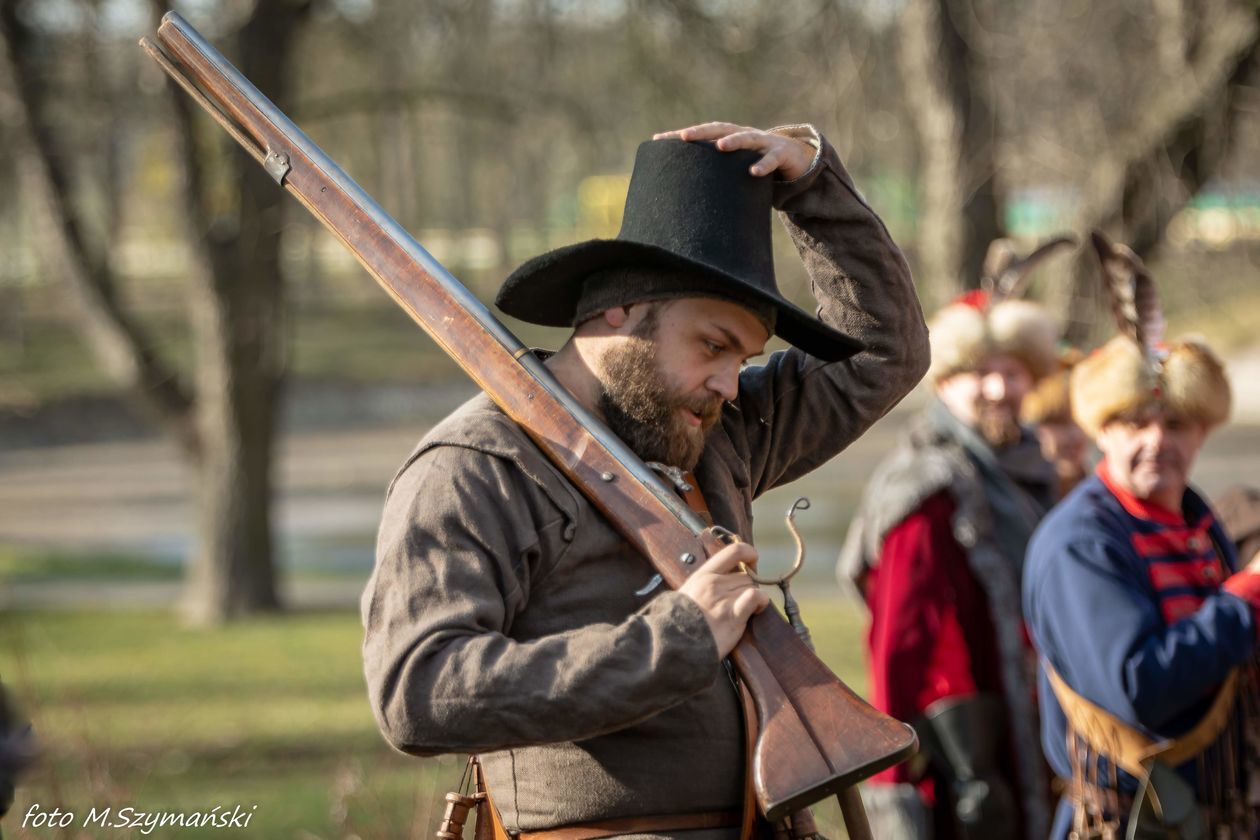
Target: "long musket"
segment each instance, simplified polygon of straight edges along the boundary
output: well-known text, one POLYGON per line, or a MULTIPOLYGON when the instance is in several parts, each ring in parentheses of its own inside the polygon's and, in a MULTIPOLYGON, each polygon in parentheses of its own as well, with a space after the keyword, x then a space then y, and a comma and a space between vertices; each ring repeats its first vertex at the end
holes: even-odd
MULTIPOLYGON (((674 589, 679 587, 702 560, 724 546, 720 533, 710 528, 630 450, 566 390, 528 349, 300 130, 177 13, 166 13, 157 32, 158 45, 141 38, 141 46, 266 169, 271 176, 334 234, 393 298, 529 436, 674 589)), ((731 656, 755 704, 760 731, 753 753, 751 770, 758 806, 771 822, 835 793, 854 804, 853 784, 912 755, 917 745, 911 728, 873 709, 838 679, 803 643, 778 611, 772 608, 754 617, 731 656)))

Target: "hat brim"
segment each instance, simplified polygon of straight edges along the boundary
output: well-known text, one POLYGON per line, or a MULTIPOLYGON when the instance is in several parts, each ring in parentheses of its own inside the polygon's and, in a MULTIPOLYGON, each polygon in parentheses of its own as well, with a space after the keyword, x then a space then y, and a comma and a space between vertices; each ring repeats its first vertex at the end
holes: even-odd
POLYGON ((696 272, 719 279, 729 286, 731 299, 737 302, 742 298, 772 305, 777 310, 774 334, 810 355, 828 362, 845 360, 866 348, 861 342, 834 329, 782 297, 769 293, 727 272, 702 262, 681 256, 658 246, 630 241, 597 239, 566 246, 543 254, 524 263, 506 279, 496 298, 496 305, 505 313, 521 320, 545 326, 572 327, 584 280, 593 272, 618 266, 669 269, 696 272))

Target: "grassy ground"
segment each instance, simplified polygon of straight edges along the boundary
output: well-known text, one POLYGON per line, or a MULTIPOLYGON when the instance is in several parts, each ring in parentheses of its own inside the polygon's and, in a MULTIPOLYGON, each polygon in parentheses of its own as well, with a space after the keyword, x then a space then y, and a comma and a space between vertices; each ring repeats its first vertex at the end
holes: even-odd
POLYGON ((182 579, 183 571, 179 565, 131 554, 83 554, 24 546, 0 545, 0 585, 20 583, 66 581, 79 583, 95 581, 175 581, 182 579))
MULTIPOLYGON (((11 816, 5 820, 5 837, 127 837, 127 832, 61 833, 19 827, 32 803, 76 811, 78 826, 91 808, 131 806, 140 810, 190 811, 255 807, 248 828, 236 836, 295 839, 431 837, 440 818, 441 795, 456 784, 462 767, 456 758, 416 760, 393 753, 379 738, 364 695, 359 652, 360 630, 357 614, 347 611, 307 613, 249 621, 213 632, 185 629, 164 612, 16 612, 0 618, 0 675, 21 699, 38 732, 47 757, 19 792, 11 816)), ((824 659, 855 688, 861 690, 860 616, 853 607, 817 597, 802 604, 824 659)), ((179 838, 222 836, 223 829, 178 830, 179 838)), ((819 815, 835 837, 836 809, 830 804, 819 815)))

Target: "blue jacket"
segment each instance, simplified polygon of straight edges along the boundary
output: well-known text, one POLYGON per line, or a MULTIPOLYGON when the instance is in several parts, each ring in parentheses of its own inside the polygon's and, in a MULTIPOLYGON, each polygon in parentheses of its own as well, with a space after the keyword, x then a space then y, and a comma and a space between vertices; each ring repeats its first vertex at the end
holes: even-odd
MULTIPOLYGON (((1129 497, 1123 501, 1096 475, 1083 482, 1042 521, 1030 544, 1023 579, 1023 608, 1036 649, 1077 693, 1156 739, 1184 734, 1202 717, 1227 672, 1247 660, 1255 647, 1256 627, 1250 603, 1219 587, 1238 565, 1234 549, 1201 496, 1188 488, 1183 501, 1184 523, 1167 513, 1159 522, 1129 497)), ((1070 778, 1064 715, 1050 687, 1042 666, 1039 681, 1043 748, 1054 771, 1063 778, 1070 778)), ((1134 791, 1137 781, 1121 772, 1120 789, 1134 791)), ((1181 769, 1193 784, 1193 760, 1181 769)))

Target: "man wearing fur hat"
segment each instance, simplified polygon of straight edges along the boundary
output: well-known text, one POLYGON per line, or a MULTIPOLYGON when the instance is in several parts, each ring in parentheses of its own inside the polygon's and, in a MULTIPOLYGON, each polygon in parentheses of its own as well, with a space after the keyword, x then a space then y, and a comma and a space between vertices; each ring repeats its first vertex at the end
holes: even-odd
POLYGON ((837 569, 842 583, 854 586, 870 609, 869 650, 872 702, 878 708, 917 727, 922 756, 877 775, 863 790, 876 836, 916 838, 1044 837, 1048 825, 1047 782, 1037 745, 1031 652, 1026 646, 1019 606, 1019 577, 1027 539, 1054 498, 1055 478, 1033 435, 1018 423, 1022 397, 1056 365, 1057 326, 1041 307, 1019 299, 991 303, 990 293, 978 290, 940 310, 929 323, 932 357, 929 376, 936 398, 912 421, 907 435, 871 478, 847 538, 837 569))
POLYGON ((1255 653, 1260 603, 1260 570, 1237 570, 1236 552, 1202 497, 1187 484, 1192 465, 1209 432, 1228 417, 1231 391, 1221 364, 1204 343, 1185 339, 1165 344, 1152 281, 1131 251, 1095 237, 1124 332, 1076 366, 1071 383, 1073 413, 1104 455, 1094 475, 1083 482, 1044 521, 1031 542, 1024 579, 1024 603, 1033 640, 1042 659, 1041 704, 1043 744, 1049 763, 1066 785, 1051 836, 1123 836, 1126 827, 1143 837, 1256 836, 1257 815, 1246 794, 1246 767, 1238 711, 1253 703, 1236 697, 1238 684, 1248 679, 1241 668, 1255 653))
POLYGON ((383 733, 397 748, 412 753, 479 752, 492 799, 506 829, 523 837, 553 828, 552 840, 623 833, 729 839, 739 835, 745 791, 743 725, 737 692, 722 664, 752 614, 768 603, 738 566, 757 560, 749 541, 753 498, 826 462, 890 409, 920 379, 927 362, 926 332, 909 271, 882 223, 861 198, 835 152, 809 125, 764 131, 712 123, 661 135, 639 148, 619 238, 569 246, 529 261, 506 280, 497 300, 504 312, 527 321, 574 328, 569 340, 546 362, 559 381, 645 460, 692 471, 686 480, 703 492, 713 520, 746 540, 716 553, 677 591, 644 588, 654 570, 556 469, 525 434, 482 395, 467 403, 428 434, 391 483, 378 541, 377 564, 363 599, 365 667, 372 705, 383 733), (773 205, 801 253, 820 309, 816 319, 781 296, 774 281, 769 224, 773 205), (752 367, 772 333, 795 345, 752 367))
POLYGON ((1058 481, 1056 498, 1062 498, 1087 476, 1087 439, 1072 415, 1069 386, 1071 371, 1080 360, 1081 354, 1074 348, 1061 353, 1056 371, 1042 379, 1023 400, 1020 413, 1021 422, 1033 429, 1040 444, 1043 456, 1054 468, 1058 481))

